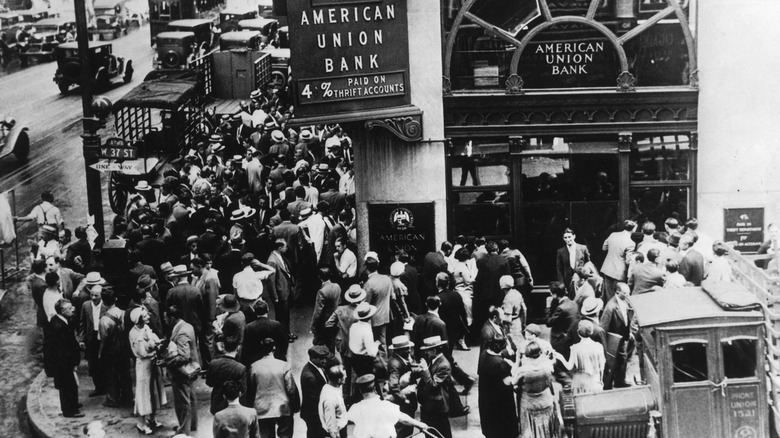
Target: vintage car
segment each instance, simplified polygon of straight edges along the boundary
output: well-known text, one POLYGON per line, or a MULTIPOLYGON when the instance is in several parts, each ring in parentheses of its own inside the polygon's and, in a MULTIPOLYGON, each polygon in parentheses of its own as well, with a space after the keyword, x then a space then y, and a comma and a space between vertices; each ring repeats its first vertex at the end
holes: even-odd
POLYGON ((33 10, 32 8, 28 10, 22 10, 18 12, 22 18, 23 21, 31 23, 35 23, 41 20, 49 17, 49 14, 47 10, 37 9, 33 10))
POLYGON ((18 161, 26 161, 30 147, 30 142, 28 134, 28 128, 17 123, 16 120, 10 117, 0 116, 0 158, 13 154, 18 161))
POLYGON ((208 19, 184 19, 169 22, 166 29, 168 31, 173 31, 190 32, 194 34, 200 50, 207 51, 216 45, 216 41, 212 31, 213 21, 208 19))
POLYGON ((98 39, 104 39, 105 36, 109 35, 114 39, 119 37, 126 32, 129 25, 130 15, 124 0, 99 0, 94 3, 95 21, 95 26, 88 29, 90 35, 97 35, 98 39))
MULTIPOLYGON (((105 42, 89 42, 91 70, 90 76, 95 79, 95 86, 101 88, 107 88, 113 83, 115 78, 127 83, 131 81, 133 73, 132 61, 112 55, 112 44, 105 42)), ((55 57, 58 67, 54 77, 55 82, 63 94, 67 93, 71 85, 81 85, 81 72, 82 68, 79 56, 78 45, 74 42, 60 44, 55 51, 55 57)))
POLYGON ((202 56, 194 32, 174 31, 167 31, 158 34, 156 41, 156 53, 153 61, 153 65, 155 69, 163 68, 168 69, 183 68, 187 66, 188 60, 202 56))
POLYGON ((239 30, 238 22, 242 20, 256 18, 258 14, 257 10, 253 8, 237 8, 226 9, 220 12, 220 29, 222 33, 225 33, 239 30))
POLYGON ((28 39, 25 43, 21 42, 17 45, 20 59, 22 64, 26 64, 28 59, 32 58, 43 59, 53 59, 53 55, 54 51, 59 44, 75 40, 75 21, 70 18, 48 18, 35 22, 30 30, 30 35, 28 39))
POLYGON ((262 35, 259 31, 253 31, 246 30, 242 31, 238 31, 225 33, 220 36, 220 44, 219 48, 221 51, 234 50, 251 50, 256 51, 260 50, 262 35))
POLYGON ((24 25, 24 24, 20 15, 14 12, 2 12, 0 15, 0 55, 6 59, 16 48, 16 37, 18 33, 24 25))
POLYGON ((259 31, 263 34, 262 41, 263 45, 276 45, 278 38, 278 30, 279 24, 277 20, 272 18, 256 18, 239 21, 239 30, 248 30, 259 31))

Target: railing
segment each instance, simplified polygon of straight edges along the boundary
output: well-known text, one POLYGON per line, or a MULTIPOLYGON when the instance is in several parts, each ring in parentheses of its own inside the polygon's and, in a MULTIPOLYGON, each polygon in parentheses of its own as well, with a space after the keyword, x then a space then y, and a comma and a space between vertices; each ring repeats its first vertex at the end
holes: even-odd
POLYGON ((743 255, 732 248, 727 255, 731 263, 735 279, 753 293, 761 303, 764 311, 766 332, 767 385, 769 393, 770 407, 774 417, 774 435, 780 435, 780 378, 780 306, 776 305, 780 303, 780 276, 770 275, 771 273, 757 266, 755 261, 776 259, 780 263, 780 253, 772 255, 743 255))
POLYGON ((195 59, 188 64, 188 69, 196 71, 202 76, 203 84, 203 95, 207 96, 211 94, 213 85, 212 66, 210 53, 209 53, 201 57, 195 59))

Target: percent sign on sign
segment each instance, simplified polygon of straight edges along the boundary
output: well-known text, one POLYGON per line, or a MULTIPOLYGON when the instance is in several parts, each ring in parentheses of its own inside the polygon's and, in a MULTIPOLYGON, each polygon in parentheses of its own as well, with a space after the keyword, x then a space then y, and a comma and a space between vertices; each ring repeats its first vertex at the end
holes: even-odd
POLYGON ((322 88, 324 98, 325 97, 331 97, 333 93, 331 89, 331 82, 322 82, 321 86, 322 88))

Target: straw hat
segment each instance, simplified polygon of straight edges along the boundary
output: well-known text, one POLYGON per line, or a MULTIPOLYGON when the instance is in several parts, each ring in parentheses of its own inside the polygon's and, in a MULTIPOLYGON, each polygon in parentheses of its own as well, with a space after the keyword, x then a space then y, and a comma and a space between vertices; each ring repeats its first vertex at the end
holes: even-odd
POLYGON ((409 336, 402 335, 392 338, 392 345, 389 346, 390 349, 396 349, 394 350, 400 349, 414 347, 415 344, 407 337, 409 336))
POLYGON ((143 180, 139 180, 135 187, 133 188, 137 191, 149 191, 153 188, 149 185, 148 181, 143 180))
POLYGON ((370 319, 377 311, 376 306, 371 305, 366 302, 361 302, 354 311, 353 315, 356 319, 360 321, 364 321, 370 319))
POLYGON ((355 284, 351 285, 345 294, 345 300, 350 303, 357 303, 361 302, 365 299, 367 295, 366 291, 362 289, 359 285, 355 284))
POLYGON ((420 350, 426 350, 434 348, 447 344, 447 340, 442 340, 440 335, 429 337, 423 340, 423 344, 420 348, 420 350))
POLYGON ((191 271, 186 269, 188 268, 183 264, 181 264, 173 267, 173 271, 170 275, 174 277, 178 277, 185 276, 191 274, 191 271))
POLYGON ((102 278, 101 274, 99 272, 93 271, 92 272, 88 272, 88 273, 85 278, 85 281, 86 285, 104 285, 106 282, 106 280, 102 278))
POLYGON ((603 306, 603 302, 601 299, 593 297, 587 297, 583 302, 581 310, 581 314, 584 316, 593 316, 597 315, 601 310, 603 306))

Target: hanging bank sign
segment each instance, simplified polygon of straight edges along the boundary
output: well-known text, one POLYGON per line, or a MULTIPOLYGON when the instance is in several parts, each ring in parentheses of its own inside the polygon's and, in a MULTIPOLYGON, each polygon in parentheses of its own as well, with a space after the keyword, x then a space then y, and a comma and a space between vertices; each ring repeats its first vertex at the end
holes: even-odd
POLYGON ((291 63, 297 117, 313 117, 343 112, 356 112, 410 104, 407 17, 406 0, 288 0, 288 18, 290 31, 291 63))

